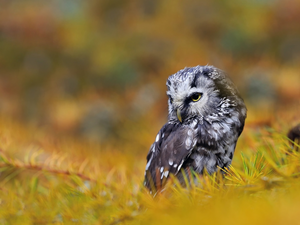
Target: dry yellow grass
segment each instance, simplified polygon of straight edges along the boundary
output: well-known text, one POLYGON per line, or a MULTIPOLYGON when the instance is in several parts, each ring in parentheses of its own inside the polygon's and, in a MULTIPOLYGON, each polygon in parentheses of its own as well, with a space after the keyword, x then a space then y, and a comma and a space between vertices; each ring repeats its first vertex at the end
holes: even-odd
POLYGON ((16 123, 6 118, 1 118, 0 129, 0 146, 1 150, 0 173, 1 188, 0 197, 0 224, 7 224, 185 224, 297 224, 300 210, 300 154, 292 150, 285 136, 274 131, 265 129, 261 132, 246 129, 239 143, 232 167, 226 172, 224 178, 220 173, 211 176, 205 175, 199 178, 199 184, 184 188, 178 186, 175 180, 168 183, 165 191, 158 194, 153 198, 142 186, 146 150, 138 154, 136 149, 130 149, 124 145, 121 151, 121 145, 101 145, 65 137, 56 137, 46 131, 16 123))

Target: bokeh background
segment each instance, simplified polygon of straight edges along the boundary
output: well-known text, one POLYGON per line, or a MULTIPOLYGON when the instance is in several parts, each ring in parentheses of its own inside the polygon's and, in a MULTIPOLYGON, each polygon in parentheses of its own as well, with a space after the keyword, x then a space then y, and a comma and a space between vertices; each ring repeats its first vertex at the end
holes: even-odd
POLYGON ((58 136, 70 136, 105 143, 115 143, 125 149, 135 149, 145 155, 157 131, 167 121, 167 102, 165 82, 168 76, 185 67, 210 64, 227 71, 245 99, 249 110, 246 127, 271 126, 275 123, 283 126, 283 133, 290 126, 299 122, 300 102, 300 0, 233 0, 229 1, 217 0, 204 1, 188 0, 183 1, 177 0, 111 0, 107 1, 91 0, 51 0, 47 1, 33 0, 0 0, 0 113, 2 117, 9 118, 29 124, 58 136))

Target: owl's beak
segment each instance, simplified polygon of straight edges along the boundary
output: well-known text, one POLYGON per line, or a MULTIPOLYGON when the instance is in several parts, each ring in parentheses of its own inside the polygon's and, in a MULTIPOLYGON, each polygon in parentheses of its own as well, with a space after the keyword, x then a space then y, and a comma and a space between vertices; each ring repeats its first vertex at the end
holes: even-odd
POLYGON ((180 109, 178 107, 177 112, 177 117, 180 122, 182 122, 182 119, 180 109))

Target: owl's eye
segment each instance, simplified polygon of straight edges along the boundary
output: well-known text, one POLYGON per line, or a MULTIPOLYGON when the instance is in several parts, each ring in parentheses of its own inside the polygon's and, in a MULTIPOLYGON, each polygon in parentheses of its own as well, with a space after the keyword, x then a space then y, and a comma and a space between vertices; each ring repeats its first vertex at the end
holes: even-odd
POLYGON ((195 102, 199 101, 199 100, 201 97, 202 96, 201 93, 195 93, 190 96, 191 100, 195 102))
POLYGON ((173 100, 170 96, 170 102, 172 105, 173 101, 173 100))

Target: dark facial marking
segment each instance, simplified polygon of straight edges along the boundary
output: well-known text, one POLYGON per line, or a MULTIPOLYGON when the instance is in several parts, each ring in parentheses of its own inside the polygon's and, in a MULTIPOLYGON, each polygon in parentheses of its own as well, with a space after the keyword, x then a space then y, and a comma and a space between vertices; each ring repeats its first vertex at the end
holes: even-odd
POLYGON ((199 77, 199 76, 202 74, 199 73, 195 74, 193 81, 191 83, 191 88, 196 87, 196 82, 199 77))

